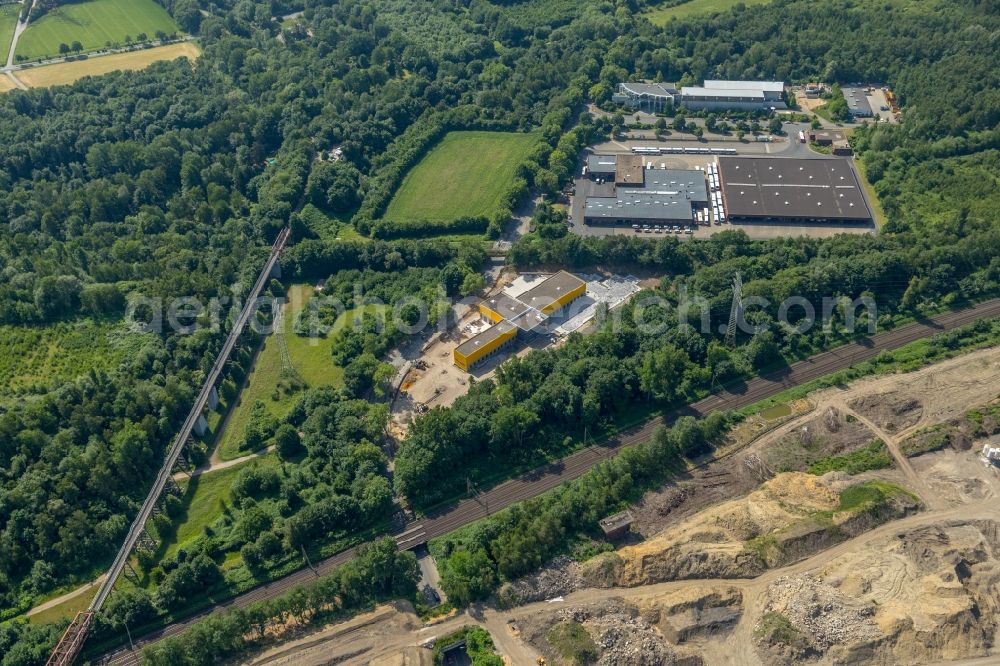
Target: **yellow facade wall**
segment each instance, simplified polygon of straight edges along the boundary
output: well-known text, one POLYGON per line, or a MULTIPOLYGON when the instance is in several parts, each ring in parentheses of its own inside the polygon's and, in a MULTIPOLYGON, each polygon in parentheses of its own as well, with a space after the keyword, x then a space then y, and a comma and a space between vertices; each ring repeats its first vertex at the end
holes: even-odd
POLYGON ((498 323, 503 320, 503 316, 489 307, 485 301, 481 301, 479 304, 479 310, 482 315, 490 320, 494 323, 498 323))
POLYGON ((512 339, 517 335, 517 328, 512 326, 509 331, 502 333, 490 342, 478 348, 467 355, 460 353, 458 347, 454 351, 454 361, 455 365, 467 373, 474 364, 512 339))
POLYGON ((549 305, 543 308, 542 312, 547 315, 551 314, 558 311, 577 298, 583 295, 586 291, 586 283, 582 283, 565 294, 549 305))

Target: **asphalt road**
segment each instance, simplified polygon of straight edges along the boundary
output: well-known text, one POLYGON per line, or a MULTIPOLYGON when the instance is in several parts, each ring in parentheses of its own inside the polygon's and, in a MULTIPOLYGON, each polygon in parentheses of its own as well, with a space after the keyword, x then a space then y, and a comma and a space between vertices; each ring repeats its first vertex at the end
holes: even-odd
MULTIPOLYGON (((473 499, 465 500, 408 524, 397 533, 397 537, 418 534, 428 539, 443 535, 517 502, 532 498, 583 474, 598 463, 614 455, 623 447, 649 440, 656 428, 684 414, 700 417, 713 412, 739 409, 784 391, 873 358, 881 352, 896 349, 914 341, 978 321, 1000 316, 1000 298, 868 337, 766 374, 708 397, 664 417, 657 417, 612 439, 590 447, 504 483, 473 499)), ((307 568, 238 596, 209 610, 135 640, 137 648, 181 632, 210 613, 232 606, 242 606, 279 595, 298 585, 305 584, 352 557, 354 553, 352 549, 317 563, 317 573, 307 568)), ((139 664, 139 653, 123 649, 105 656, 104 664, 139 664)))

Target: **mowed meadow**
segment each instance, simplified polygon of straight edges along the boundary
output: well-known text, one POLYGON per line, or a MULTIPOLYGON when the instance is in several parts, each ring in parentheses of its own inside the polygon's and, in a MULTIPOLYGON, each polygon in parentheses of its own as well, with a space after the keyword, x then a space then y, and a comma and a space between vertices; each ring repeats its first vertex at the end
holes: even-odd
POLYGON ((539 141, 538 133, 523 133, 476 131, 455 131, 447 134, 406 176, 393 197, 383 217, 392 220, 417 220, 444 221, 466 216, 488 216, 495 212, 505 191, 513 180, 517 166, 526 158, 539 141))
POLYGON ((169 35, 179 31, 178 25, 162 6, 151 0, 88 0, 62 6, 51 10, 32 22, 21 36, 16 49, 16 58, 20 61, 30 61, 59 56, 61 44, 71 45, 75 41, 80 42, 83 52, 105 48, 108 44, 121 45, 126 43, 126 37, 137 42, 139 34, 145 34, 148 39, 153 40, 158 31, 169 35))
POLYGON ((0 59, 5 65, 14 32, 17 23, 21 5, 17 4, 5 4, 0 6, 0 59))

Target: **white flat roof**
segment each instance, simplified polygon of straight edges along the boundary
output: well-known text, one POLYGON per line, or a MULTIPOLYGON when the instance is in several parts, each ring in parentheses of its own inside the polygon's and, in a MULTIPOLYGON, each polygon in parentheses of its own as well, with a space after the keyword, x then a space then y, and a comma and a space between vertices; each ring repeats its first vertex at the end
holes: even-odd
POLYGON ((684 87, 682 90, 682 97, 738 98, 743 99, 751 99, 762 101, 765 99, 764 91, 760 88, 751 88, 747 87, 737 88, 716 88, 694 87, 684 87))
POLYGON ((769 92, 782 92, 784 88, 784 83, 780 81, 745 81, 723 80, 704 80, 703 88, 718 89, 761 90, 769 92))
POLYGON ((663 83, 652 83, 652 84, 636 82, 621 82, 622 87, 637 95, 648 95, 656 97, 672 97, 676 90, 670 85, 663 83))

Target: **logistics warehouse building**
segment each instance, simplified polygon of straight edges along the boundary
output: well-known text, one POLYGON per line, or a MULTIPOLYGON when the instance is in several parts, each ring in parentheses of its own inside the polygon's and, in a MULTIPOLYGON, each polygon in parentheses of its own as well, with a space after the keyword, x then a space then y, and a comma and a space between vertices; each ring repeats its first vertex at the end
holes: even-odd
POLYGON ((561 271, 545 279, 541 283, 516 297, 502 294, 480 302, 478 311, 494 324, 455 348, 453 357, 455 365, 466 372, 498 351, 507 347, 521 334, 532 334, 552 315, 586 293, 586 282, 567 272, 561 271))
POLYGON ((722 194, 729 221, 736 223, 813 223, 872 224, 873 218, 856 173, 848 160, 839 159, 813 159, 720 157, 719 168, 722 194))
POLYGON ((696 211, 706 206, 709 199, 704 172, 696 170, 667 169, 656 157, 620 154, 616 156, 593 155, 588 158, 588 168, 593 177, 602 177, 610 181, 613 175, 615 186, 614 196, 586 197, 584 209, 584 223, 588 225, 626 225, 651 223, 677 225, 694 225, 696 211))
POLYGON ((612 97, 613 102, 652 112, 664 111, 670 107, 684 107, 696 109, 721 110, 725 109, 748 110, 760 110, 783 109, 787 108, 783 95, 784 83, 779 81, 754 81, 706 80, 702 86, 685 86, 680 89, 661 83, 640 83, 624 82, 619 84, 619 89, 612 97))

